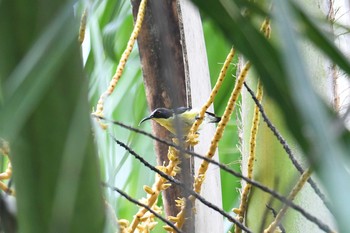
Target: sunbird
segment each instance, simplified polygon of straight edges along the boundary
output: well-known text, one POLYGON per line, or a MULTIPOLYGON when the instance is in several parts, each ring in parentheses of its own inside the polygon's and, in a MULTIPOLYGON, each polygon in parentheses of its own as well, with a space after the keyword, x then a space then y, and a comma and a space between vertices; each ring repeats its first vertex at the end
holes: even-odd
MULTIPOLYGON (((172 134, 176 135, 177 133, 175 122, 175 118, 177 118, 179 123, 178 122, 179 127, 181 126, 182 128, 180 132, 186 135, 188 134, 192 126, 195 121, 199 116, 199 109, 194 109, 187 107, 180 107, 175 109, 159 108, 155 109, 150 115, 141 120, 139 124, 143 123, 145 121, 152 119, 172 133, 172 134)), ((220 122, 221 118, 210 112, 206 112, 204 116, 204 123, 215 123, 220 122)))

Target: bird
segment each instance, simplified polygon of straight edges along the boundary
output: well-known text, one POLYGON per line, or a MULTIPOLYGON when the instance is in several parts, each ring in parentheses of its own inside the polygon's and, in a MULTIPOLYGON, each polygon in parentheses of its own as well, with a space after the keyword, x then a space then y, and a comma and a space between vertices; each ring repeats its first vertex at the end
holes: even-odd
MULTIPOLYGON (((177 134, 177 130, 175 124, 175 120, 177 117, 179 124, 182 128, 182 134, 187 135, 189 132, 193 124, 199 117, 199 109, 193 109, 189 107, 179 107, 174 109, 160 108, 155 109, 149 116, 144 118, 140 121, 139 125, 146 121, 151 119, 153 120, 165 128, 170 132, 175 135, 177 134)), ((216 123, 220 122, 221 118, 210 112, 206 112, 204 116, 204 123, 216 123)))

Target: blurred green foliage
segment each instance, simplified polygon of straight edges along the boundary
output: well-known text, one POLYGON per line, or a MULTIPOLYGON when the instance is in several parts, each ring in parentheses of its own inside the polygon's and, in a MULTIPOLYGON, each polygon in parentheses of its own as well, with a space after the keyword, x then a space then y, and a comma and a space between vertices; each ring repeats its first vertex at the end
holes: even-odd
POLYGON ((18 232, 30 233, 51 232, 101 232, 104 228, 105 218, 102 195, 98 171, 96 151, 93 144, 87 97, 87 81, 83 76, 79 46, 77 42, 78 22, 74 17, 73 3, 68 1, 51 1, 49 5, 41 1, 4 1, 0 2, 0 27, 1 35, 0 46, 1 54, 0 71, 2 100, 0 110, 0 136, 10 142, 13 175, 16 191, 18 232))

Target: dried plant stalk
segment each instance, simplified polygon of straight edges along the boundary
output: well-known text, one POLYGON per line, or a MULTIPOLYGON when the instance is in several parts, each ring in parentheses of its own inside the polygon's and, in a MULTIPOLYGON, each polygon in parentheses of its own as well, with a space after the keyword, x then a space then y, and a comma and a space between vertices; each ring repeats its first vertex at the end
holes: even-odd
MULTIPOLYGON (((131 35, 126 48, 122 55, 119 63, 115 73, 107 89, 100 97, 97 104, 96 111, 93 113, 97 116, 103 116, 104 104, 106 98, 111 95, 114 90, 116 85, 120 78, 123 72, 126 63, 132 50, 141 28, 143 21, 144 18, 147 1, 148 0, 141 0, 134 28, 131 35)), ((105 124, 100 126, 105 129, 106 128, 105 124)))

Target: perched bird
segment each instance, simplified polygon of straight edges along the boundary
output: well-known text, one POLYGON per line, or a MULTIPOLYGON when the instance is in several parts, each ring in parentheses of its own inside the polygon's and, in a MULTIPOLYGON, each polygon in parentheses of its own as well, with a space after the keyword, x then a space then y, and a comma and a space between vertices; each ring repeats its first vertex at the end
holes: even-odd
MULTIPOLYGON (((199 111, 198 109, 194 109, 186 107, 178 107, 180 108, 172 109, 162 108, 158 108, 153 111, 150 116, 146 117, 140 121, 140 124, 147 120, 152 119, 165 128, 173 134, 176 134, 175 118, 177 118, 179 122, 179 126, 182 126, 182 134, 188 134, 192 126, 196 119, 198 119, 199 111)), ((221 118, 210 112, 206 112, 204 118, 204 123, 215 123, 220 122, 221 118)))

